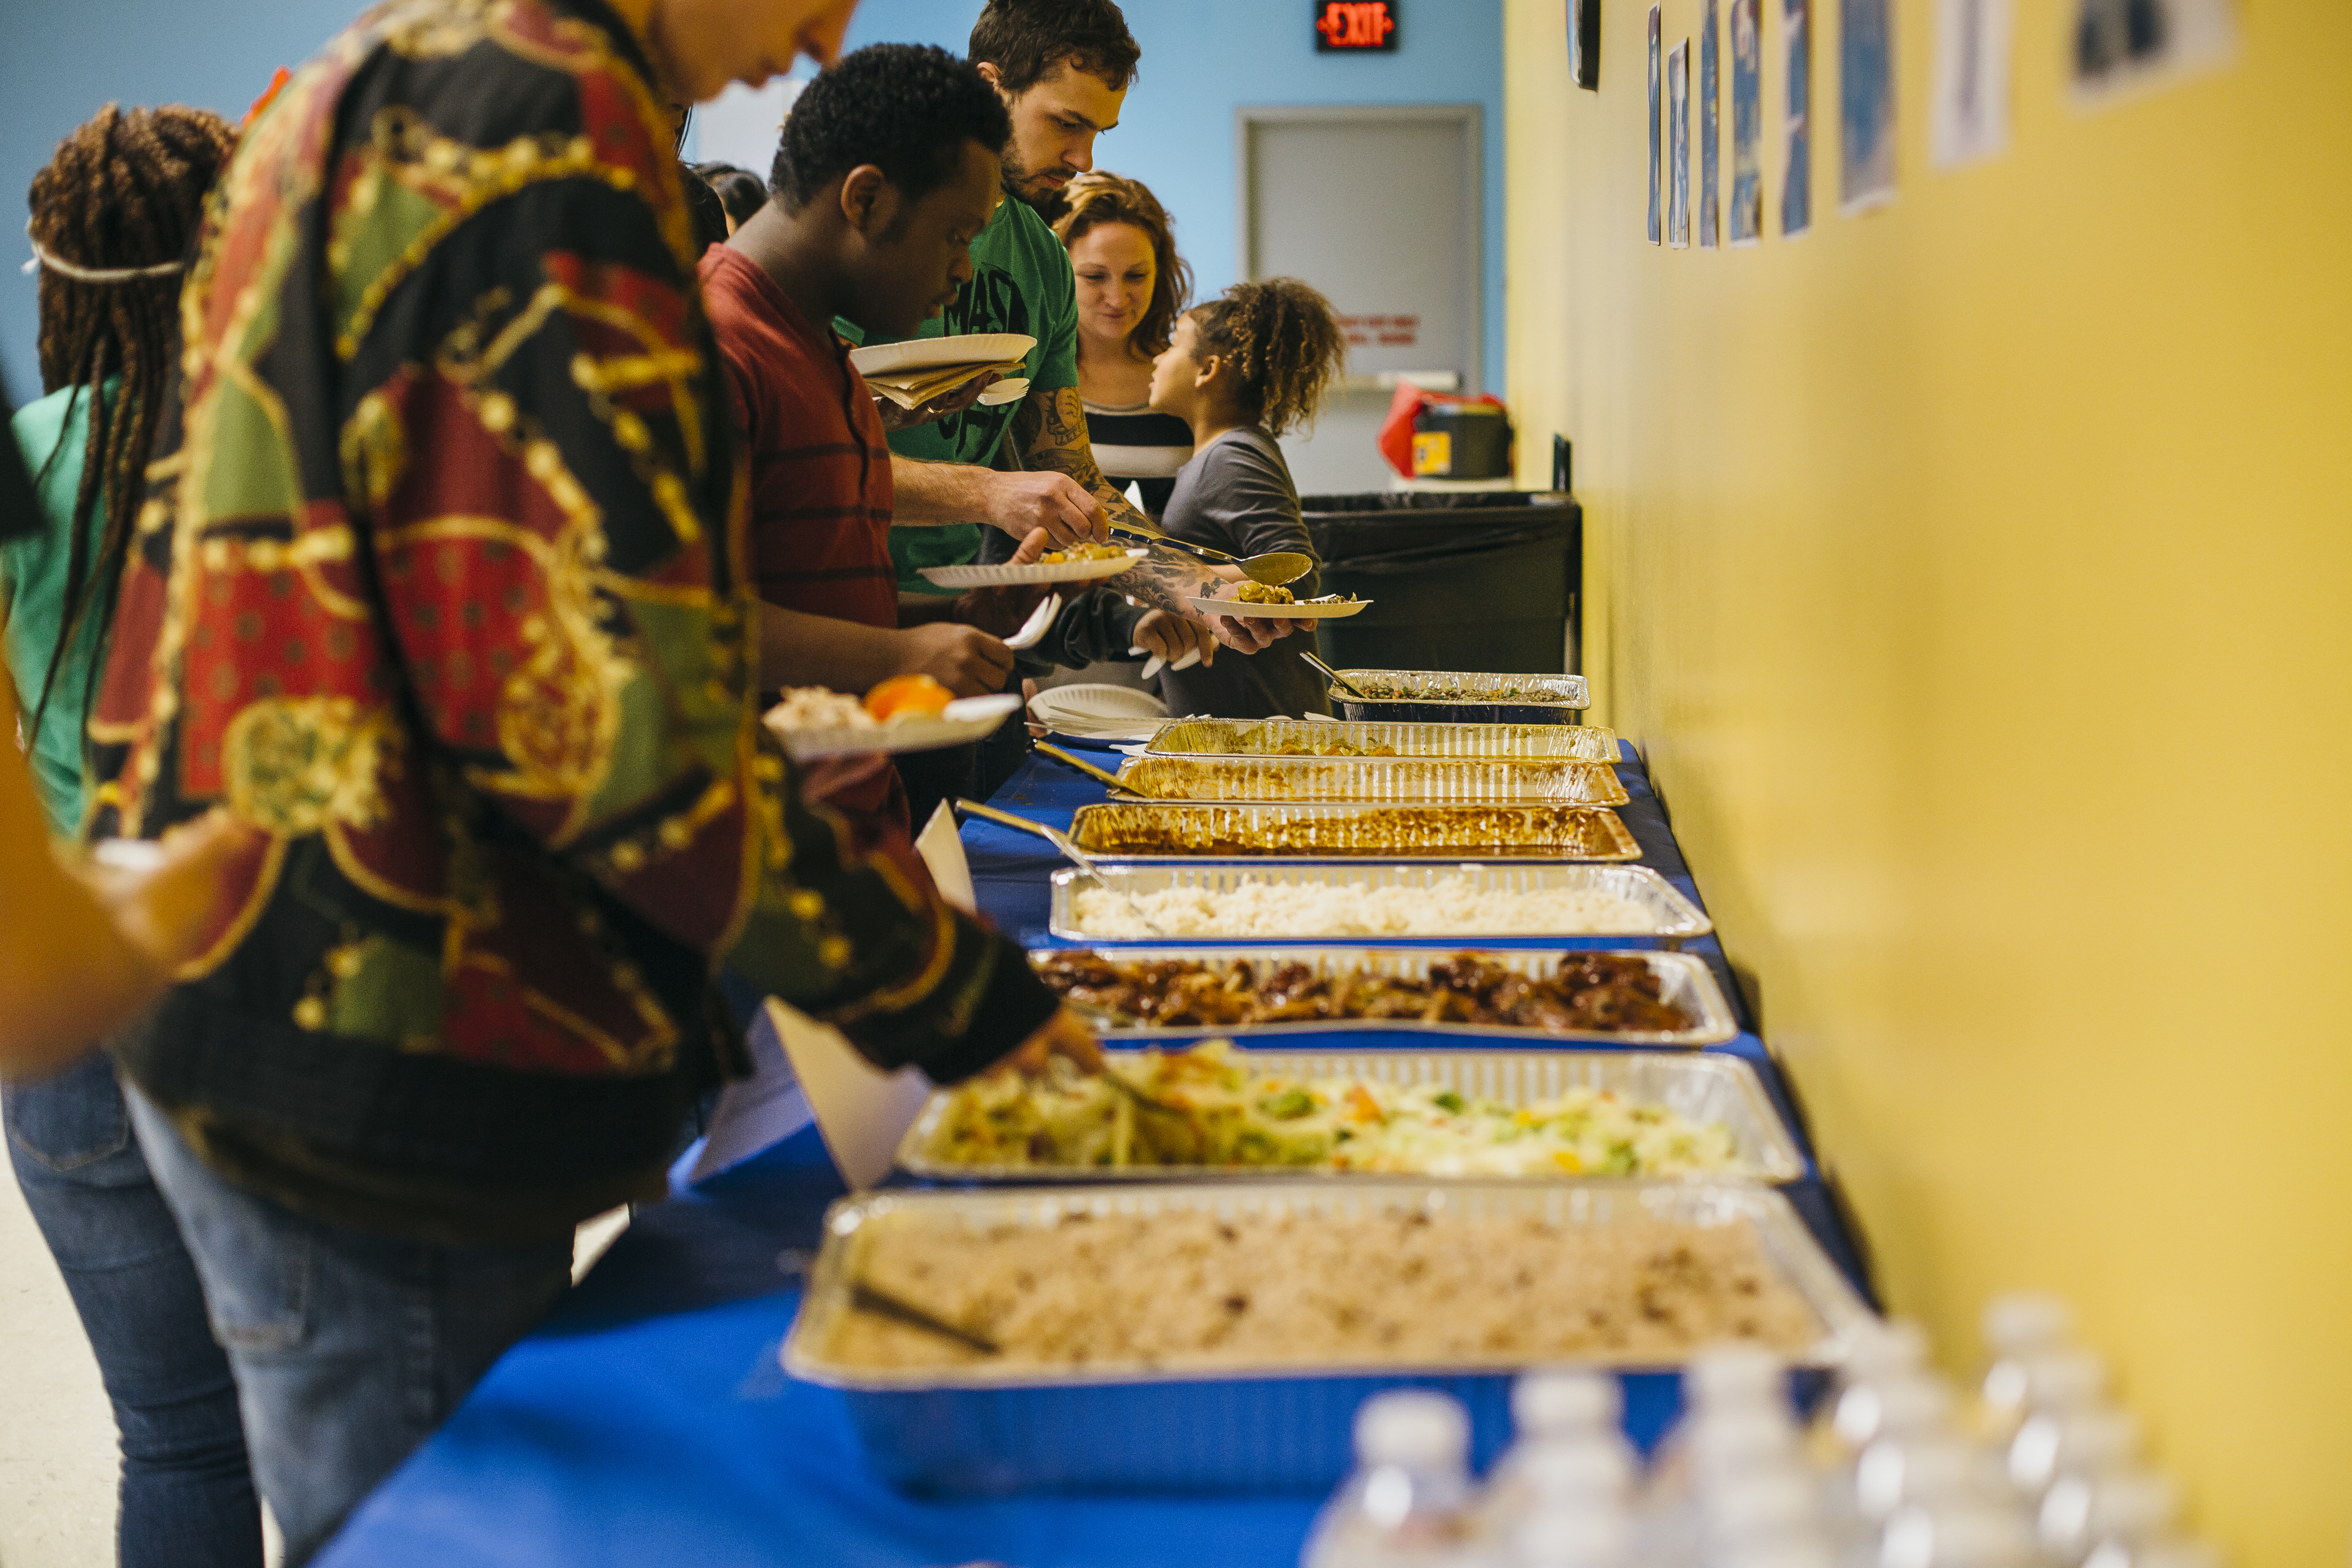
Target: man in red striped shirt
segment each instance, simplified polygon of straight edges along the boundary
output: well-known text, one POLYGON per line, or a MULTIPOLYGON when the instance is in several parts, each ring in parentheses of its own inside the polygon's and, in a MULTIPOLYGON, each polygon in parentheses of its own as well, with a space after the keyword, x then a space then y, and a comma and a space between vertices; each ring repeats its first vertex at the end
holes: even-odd
MULTIPOLYGON (((879 336, 906 336, 949 300, 970 273, 968 247, 1001 200, 1000 154, 1011 130, 1001 100, 974 68, 938 48, 886 44, 856 52, 805 89, 787 123, 772 181, 772 200, 700 264, 705 297, 751 453, 751 566, 761 597, 768 668, 789 668, 799 680, 857 693, 897 673, 929 672, 961 696, 1002 690, 1013 657, 998 638, 973 626, 942 622, 900 629, 895 571, 886 543, 894 509, 890 457, 881 416, 830 322, 838 315, 879 336)), ((1088 510, 1073 504, 1054 537, 1081 539, 1099 532, 1088 510)))

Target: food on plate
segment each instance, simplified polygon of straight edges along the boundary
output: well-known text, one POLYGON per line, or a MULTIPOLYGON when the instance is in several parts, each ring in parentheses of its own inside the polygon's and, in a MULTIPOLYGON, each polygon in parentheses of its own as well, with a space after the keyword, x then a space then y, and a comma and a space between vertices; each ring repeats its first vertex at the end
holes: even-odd
POLYGON ((1813 1312, 1774 1267, 1750 1222, 1701 1224, 1641 1215, 1593 1225, 1457 1205, 1386 1205, 1327 1213, 1295 1205, 1194 1208, 1171 1200, 1159 1208, 1066 1209, 1032 1219, 985 1221, 908 1207, 877 1216, 859 1228, 854 1266, 860 1283, 998 1346, 995 1355, 876 1312, 850 1310, 837 1318, 822 1352, 829 1363, 872 1369, 962 1366, 1105 1371, 1262 1367, 1516 1365, 1570 1360, 1631 1365, 1678 1363, 1702 1346, 1738 1342, 1800 1354, 1821 1332, 1813 1312))
POLYGON ((1595 889, 1482 889, 1461 874, 1448 874, 1421 885, 1373 887, 1265 881, 1247 876, 1230 888, 1176 887, 1133 894, 1132 900, 1102 887, 1074 889, 1073 910, 1079 929, 1088 935, 1106 937, 1178 936, 1273 938, 1547 934, 1641 934, 1654 928, 1651 911, 1632 900, 1595 889))
POLYGON ((929 675, 919 673, 892 677, 875 687, 864 699, 865 709, 877 720, 887 722, 900 717, 938 717, 953 700, 953 691, 929 675))
POLYGON ((1239 584, 1233 597, 1236 602, 1269 605, 1283 605, 1295 603, 1295 596, 1288 588, 1249 581, 1239 584))
POLYGON ((1372 1019, 1514 1027, 1557 1033, 1670 1033, 1696 1027, 1697 1016, 1664 996, 1664 981, 1641 955, 1586 952, 1565 955, 1550 978, 1529 978, 1480 954, 1465 952, 1431 963, 1425 979, 1386 975, 1361 966, 1342 973, 1301 963, 1180 960, 1124 961, 1083 948, 1055 952, 1037 964, 1041 978, 1071 1001, 1115 1015, 1121 1022, 1183 1028, 1372 1019))
POLYGON ((1664 1105, 1630 1100, 1610 1090, 1579 1087, 1555 1098, 1518 1104, 1466 1095, 1440 1083, 1403 1085, 1359 1077, 1297 1078, 1259 1071, 1230 1042, 1218 1039, 1181 1053, 1117 1054, 1100 1075, 1055 1058, 1044 1077, 1004 1072, 972 1080, 953 1090, 929 1147, 933 1156, 950 1164, 1064 1169, 1155 1167, 1278 1167, 1452 1177, 1601 1176, 1657 1178, 1747 1173, 1724 1124, 1694 1122, 1664 1105))
POLYGON ((1528 857, 1631 858, 1635 846, 1612 811, 1598 806, 1370 806, 1350 812, 1236 805, 1114 802, 1086 808, 1076 823, 1079 847, 1097 855, 1233 857, 1274 855, 1384 856, 1443 854, 1465 858, 1528 857))
POLYGON ((858 699, 822 688, 785 689, 779 702, 764 716, 771 728, 790 731, 812 731, 839 729, 878 730, 879 722, 858 699))
POLYGON ((1507 702, 1532 704, 1561 704, 1569 701, 1569 695, 1558 687, 1538 684, 1535 678, 1464 675, 1400 679, 1360 671, 1343 672, 1349 684, 1365 699, 1382 700, 1507 702))
POLYGON ((1519 760, 1432 757, 1332 759, 1327 767, 1272 757, 1213 757, 1143 755, 1128 763, 1120 774, 1121 785, 1134 795, 1165 800, 1339 801, 1518 801, 1612 805, 1626 798, 1611 763, 1560 757, 1519 760))
POLYGON ((1040 557, 1040 564, 1058 564, 1069 563, 1124 559, 1129 555, 1128 550, 1114 544, 1083 542, 1047 552, 1040 557))

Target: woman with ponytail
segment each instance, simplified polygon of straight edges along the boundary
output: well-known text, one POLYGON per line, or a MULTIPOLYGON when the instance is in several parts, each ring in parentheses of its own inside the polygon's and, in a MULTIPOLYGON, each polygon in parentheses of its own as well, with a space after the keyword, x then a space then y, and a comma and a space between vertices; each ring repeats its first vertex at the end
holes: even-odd
MULTIPOLYGON (((1345 355, 1345 340, 1326 298, 1294 278, 1241 284, 1177 319, 1171 344, 1156 358, 1149 392, 1151 408, 1181 418, 1192 429, 1195 451, 1177 475, 1160 526, 1174 537, 1242 557, 1279 550, 1315 556, 1278 437, 1311 426, 1345 355)), ((1286 641, 1246 657, 1229 649, 1211 665, 1160 674, 1161 693, 1171 711, 1242 719, 1329 712, 1324 683, 1286 641)), ((1319 565, 1288 586, 1301 600, 1319 593, 1319 565)), ((1217 569, 1237 582, 1236 568, 1217 569)))
MULTIPOLYGON (((85 816, 82 735, 122 564, 138 524, 146 470, 176 355, 179 292, 206 193, 233 149, 234 131, 215 114, 178 107, 122 110, 110 104, 64 141, 31 186, 29 235, 39 272, 39 361, 46 395, 14 416, 14 435, 35 478, 41 527, 0 547, 0 616, 35 785, 53 836, 77 837, 85 816)), ((92 1051, 58 1075, 0 1089, 13 1168, 89 1334, 116 1418, 121 1455, 118 1554, 121 1564, 255 1568, 263 1561, 260 1521, 229 1363, 211 1335, 195 1268, 146 1164, 108 1057, 92 1051)), ((135 910, 110 909, 121 933, 94 925, 77 899, 59 898, 50 919, 77 931, 65 962, 108 977, 72 1016, 96 1029, 152 996, 203 925, 204 907, 168 917, 173 931, 142 934, 135 910)), ((0 1072, 52 1065, 95 1042, 55 1037, 64 1014, 41 1039, 0 1054, 0 1072)), ((166 841, 173 905, 208 902, 208 869, 166 841)), ((0 961, 0 1006, 25 1008, 40 978, 0 961)), ((43 852, 12 832, 0 862, 35 870, 43 852)), ((0 808, 14 808, 25 792, 12 764, 0 783, 0 808)), ((200 841, 236 830, 208 817, 200 841)), ((91 874, 104 905, 108 880, 91 874)))

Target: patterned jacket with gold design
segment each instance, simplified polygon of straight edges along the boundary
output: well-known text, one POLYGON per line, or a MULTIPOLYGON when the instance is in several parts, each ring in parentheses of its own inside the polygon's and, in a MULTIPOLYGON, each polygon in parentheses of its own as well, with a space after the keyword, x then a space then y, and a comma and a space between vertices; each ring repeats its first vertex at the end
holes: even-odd
POLYGON ((798 798, 787 763, 757 739, 752 604, 742 563, 743 487, 719 361, 697 298, 690 229, 666 117, 633 39, 594 0, 395 0, 363 17, 299 73, 249 132, 216 193, 183 302, 183 378, 126 574, 93 735, 99 835, 150 836, 221 804, 270 837, 243 868, 209 947, 152 1019, 114 1043, 121 1062, 217 1169, 299 1205, 383 1229, 476 1237, 543 1233, 656 1185, 683 1105, 714 1076, 707 1000, 712 963, 843 1027, 876 1062, 962 1077, 1017 1044, 1054 1005, 1013 947, 942 905, 902 844, 865 858, 798 798))

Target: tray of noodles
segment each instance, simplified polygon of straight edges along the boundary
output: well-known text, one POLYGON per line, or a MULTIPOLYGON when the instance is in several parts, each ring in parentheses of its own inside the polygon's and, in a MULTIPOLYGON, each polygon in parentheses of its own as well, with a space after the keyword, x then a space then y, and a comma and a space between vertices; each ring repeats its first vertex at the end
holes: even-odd
POLYGON ((1171 721, 1145 747, 1146 755, 1375 757, 1453 757, 1488 760, 1575 760, 1614 763, 1619 760, 1616 734, 1607 728, 1554 724, 1344 722, 1276 718, 1260 721, 1188 719, 1171 721))
POLYGON ((1385 805, 1328 802, 1297 805, 1115 801, 1079 807, 1070 832, 1082 849, 1098 858, 1123 859, 1245 858, 1265 856, 1465 859, 1500 858, 1521 860, 1629 861, 1640 858, 1643 850, 1619 816, 1609 807, 1571 805, 1385 805))
POLYGON ((1117 775, 1124 791, 1144 798, 1192 801, 1333 801, 1391 804, 1548 804, 1615 806, 1631 800, 1611 763, 1557 758, 1507 761, 1434 757, 1356 758, 1156 756, 1129 758, 1117 775))

